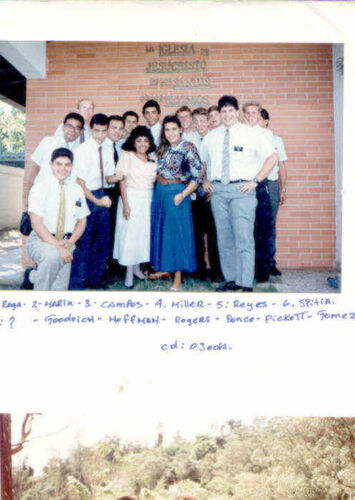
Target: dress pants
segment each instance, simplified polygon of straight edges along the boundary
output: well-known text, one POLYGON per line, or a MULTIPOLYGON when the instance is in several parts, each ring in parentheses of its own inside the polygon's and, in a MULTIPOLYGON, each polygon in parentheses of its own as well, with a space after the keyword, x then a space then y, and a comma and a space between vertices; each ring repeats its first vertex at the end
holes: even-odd
POLYGON ((220 274, 220 265, 217 244, 217 239, 215 223, 211 208, 211 203, 205 200, 205 196, 198 192, 197 191, 196 200, 192 201, 191 205, 192 209, 196 250, 197 270, 203 272, 206 268, 204 256, 205 250, 205 235, 207 235, 207 243, 208 255, 212 271, 216 277, 220 274))
MULTIPOLYGON (((87 218, 87 223, 85 231, 81 238, 77 241, 69 286, 69 290, 82 290, 86 287, 89 288, 94 287, 100 284, 105 270, 110 250, 110 217, 109 208, 98 206, 89 200, 86 200, 91 213, 87 218)), ((106 195, 104 191, 100 189, 91 192, 97 198, 101 198, 106 195)))
POLYGON ((255 226, 255 248, 256 254, 255 273, 255 277, 263 281, 269 280, 271 251, 270 245, 272 222, 272 213, 271 202, 268 187, 267 180, 264 180, 257 186, 256 191, 257 199, 258 203, 256 211, 255 226))
POLYGON ((118 185, 115 185, 111 188, 105 189, 105 194, 110 197, 112 204, 109 210, 110 216, 110 248, 109 261, 113 261, 113 255, 114 237, 116 226, 117 209, 118 205, 119 193, 119 189, 118 185))
POLYGON ((270 197, 272 214, 271 229, 269 241, 270 259, 270 267, 276 267, 275 252, 276 254, 276 224, 277 216, 280 200, 280 193, 278 180, 268 180, 267 183, 270 197))
POLYGON ((34 290, 51 291, 64 291, 68 289, 71 267, 71 263, 63 264, 60 257, 59 250, 52 245, 41 240, 34 231, 32 231, 26 242, 26 250, 31 259, 36 262, 37 265, 36 276, 34 284, 34 290))
POLYGON ((250 193, 240 193, 241 184, 237 183, 223 184, 219 182, 215 182, 211 202, 212 210, 215 220, 217 232, 217 239, 222 271, 226 281, 234 281, 238 286, 253 288, 255 259, 254 230, 255 212, 257 203, 255 189, 250 193))

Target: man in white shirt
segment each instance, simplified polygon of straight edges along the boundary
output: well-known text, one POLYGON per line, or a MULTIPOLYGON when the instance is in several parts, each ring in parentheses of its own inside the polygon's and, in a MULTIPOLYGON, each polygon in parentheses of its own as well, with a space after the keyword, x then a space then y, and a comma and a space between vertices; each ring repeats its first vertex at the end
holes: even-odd
MULTIPOLYGON (((209 278, 212 281, 220 279, 221 274, 217 244, 216 230, 212 212, 210 200, 206 197, 202 187, 199 187, 196 193, 191 196, 192 200, 191 204, 193 217, 197 267, 197 276, 202 282, 209 278)), ((200 107, 192 111, 192 117, 196 132, 196 140, 195 144, 200 154, 204 138, 209 132, 208 113, 206 108, 200 107)))
MULTIPOLYGON (((257 196, 257 206, 255 218, 255 229, 254 233, 255 241, 255 277, 258 282, 268 282, 270 274, 271 248, 270 244, 272 229, 272 207, 267 178, 257 186, 256 192, 257 196)), ((244 122, 252 127, 256 131, 263 135, 273 145, 273 135, 272 131, 261 127, 259 123, 261 117, 260 113, 262 108, 259 102, 255 101, 248 101, 243 106, 243 116, 244 122)), ((260 159, 260 166, 263 162, 262 156, 260 159)))
MULTIPOLYGON (((112 157, 116 168, 122 150, 122 145, 126 139, 123 139, 124 123, 123 118, 118 115, 111 115, 108 119, 108 129, 106 141, 108 144, 112 152, 112 157)), ((112 257, 113 251, 114 236, 116 225, 117 208, 119 196, 119 188, 118 184, 112 184, 109 188, 105 188, 105 193, 110 197, 112 204, 110 208, 110 255, 108 263, 108 274, 116 275, 118 270, 117 266, 112 257)))
MULTIPOLYGON (((89 124, 92 117, 94 113, 95 106, 94 102, 90 99, 86 98, 83 98, 78 101, 77 106, 78 113, 83 117, 84 121, 84 125, 82 131, 79 138, 79 142, 82 143, 89 138, 91 134, 89 124)), ((63 138, 63 124, 61 123, 58 127, 54 135, 60 137, 58 138, 63 138)))
POLYGON ((208 108, 208 115, 209 129, 211 130, 218 127, 222 124, 220 114, 218 110, 218 106, 214 105, 213 105, 208 108))
MULTIPOLYGON (((273 134, 273 145, 278 155, 279 159, 278 163, 274 168, 267 178, 268 187, 270 195, 272 211, 272 228, 270 240, 270 274, 277 276, 282 274, 280 270, 276 267, 275 252, 276 254, 276 222, 279 205, 286 203, 286 182, 287 178, 286 171, 286 164, 287 156, 282 138, 273 134)), ((270 119, 268 111, 265 109, 261 110, 260 126, 267 129, 270 119)))
POLYGON ((265 138, 250 127, 238 122, 239 108, 237 99, 233 96, 222 96, 217 103, 223 125, 209 132, 203 140, 201 151, 201 157, 207 167, 207 178, 203 186, 206 191, 212 193, 212 211, 215 219, 221 266, 226 282, 218 291, 231 291, 240 290, 248 292, 253 289, 255 259, 254 240, 253 232, 254 228, 255 211, 257 203, 255 189, 258 184, 267 176, 277 162, 277 156, 272 146, 265 138), (260 169, 260 155, 265 159, 260 169))
POLYGON ((160 106, 158 102, 154 100, 148 100, 144 105, 142 109, 142 113, 152 134, 155 145, 158 150, 160 142, 160 138, 162 126, 160 122, 160 117, 161 111, 160 106))
POLYGON ((31 272, 29 278, 34 285, 34 290, 55 290, 60 291, 68 289, 74 246, 85 230, 86 218, 90 214, 83 191, 77 183, 70 179, 70 175, 72 168, 73 155, 71 151, 65 148, 57 148, 52 153, 50 163, 53 175, 38 182, 32 187, 29 196, 29 212, 33 229, 26 242, 26 247, 29 257, 37 263, 37 269, 31 272))
POLYGON ((123 139, 124 138, 128 138, 133 130, 133 129, 137 127, 139 121, 139 117, 137 113, 134 111, 126 111, 122 116, 124 123, 123 139))
POLYGON ((192 143, 196 145, 198 138, 194 128, 192 117, 192 113, 191 109, 187 106, 182 106, 177 110, 175 114, 178 118, 180 120, 183 131, 182 134, 182 139, 192 143))
MULTIPOLYGON (((84 122, 82 116, 77 113, 70 113, 65 116, 63 123, 63 128, 64 134, 62 138, 54 136, 47 136, 43 138, 31 156, 32 164, 29 170, 29 179, 26 184, 31 188, 32 184, 52 176, 51 159, 52 152, 59 147, 64 147, 74 152, 79 145, 78 139, 81 133, 84 122)), ((25 209, 27 209, 27 203, 25 203, 25 209)))
POLYGON ((71 290, 81 290, 86 287, 96 289, 104 287, 101 281, 108 260, 110 248, 110 223, 109 210, 111 202, 104 189, 109 187, 106 178, 114 174, 115 167, 111 148, 106 141, 108 126, 108 117, 101 113, 93 116, 90 122, 91 138, 80 145, 75 154, 73 175, 84 191, 90 211, 85 232, 78 244, 74 255, 75 259, 72 270, 69 288, 71 290))

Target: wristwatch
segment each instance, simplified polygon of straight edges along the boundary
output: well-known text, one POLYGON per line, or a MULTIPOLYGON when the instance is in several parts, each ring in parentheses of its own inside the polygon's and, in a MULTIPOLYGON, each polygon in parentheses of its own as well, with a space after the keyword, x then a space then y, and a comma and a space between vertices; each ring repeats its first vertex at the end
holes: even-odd
POLYGON ((258 185, 260 181, 255 177, 251 180, 253 181, 258 185))
POLYGON ((282 188, 281 191, 281 192, 286 193, 286 191, 287 193, 286 188, 282 188))

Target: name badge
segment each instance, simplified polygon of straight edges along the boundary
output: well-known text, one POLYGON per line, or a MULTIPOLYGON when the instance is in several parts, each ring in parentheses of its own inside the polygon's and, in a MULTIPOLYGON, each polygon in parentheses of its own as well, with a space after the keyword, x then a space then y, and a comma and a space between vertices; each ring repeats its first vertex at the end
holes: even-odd
POLYGON ((234 146, 234 151, 241 152, 243 151, 243 147, 241 146, 234 146))
POLYGON ((81 207, 82 205, 80 198, 79 197, 75 204, 77 207, 81 207))

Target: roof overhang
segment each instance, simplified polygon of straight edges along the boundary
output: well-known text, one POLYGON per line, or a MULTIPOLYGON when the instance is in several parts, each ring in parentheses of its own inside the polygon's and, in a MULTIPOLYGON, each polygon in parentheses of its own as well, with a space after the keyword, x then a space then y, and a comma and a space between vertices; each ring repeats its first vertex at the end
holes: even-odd
POLYGON ((20 109, 24 110, 26 102, 26 78, 46 78, 46 42, 29 42, 15 41, 11 42, 7 41, 0 41, 0 99, 20 109))

